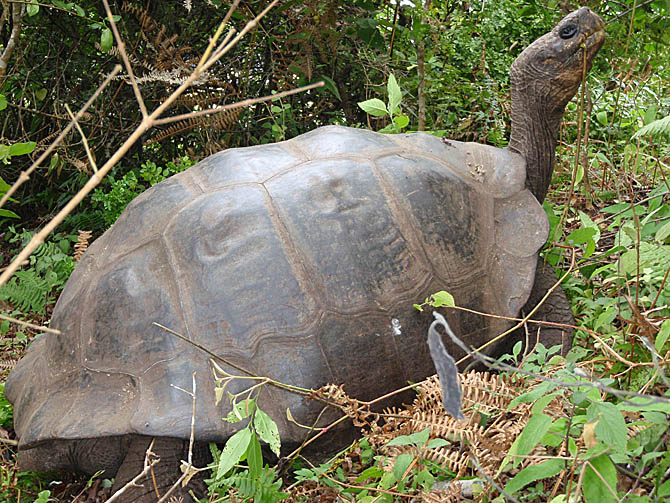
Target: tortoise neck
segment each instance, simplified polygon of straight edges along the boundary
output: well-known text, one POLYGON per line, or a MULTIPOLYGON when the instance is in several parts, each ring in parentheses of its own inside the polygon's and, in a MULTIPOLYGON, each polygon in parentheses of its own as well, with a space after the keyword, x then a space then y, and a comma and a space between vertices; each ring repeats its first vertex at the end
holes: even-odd
POLYGON ((531 81, 530 85, 521 85, 512 72, 511 78, 511 92, 512 104, 511 123, 512 121, 509 149, 523 156, 526 162, 526 185, 541 204, 547 193, 553 172, 556 144, 561 121, 564 111, 564 105, 552 110, 550 106, 540 92, 535 92, 533 84, 537 85, 540 91, 547 89, 538 81, 531 81))

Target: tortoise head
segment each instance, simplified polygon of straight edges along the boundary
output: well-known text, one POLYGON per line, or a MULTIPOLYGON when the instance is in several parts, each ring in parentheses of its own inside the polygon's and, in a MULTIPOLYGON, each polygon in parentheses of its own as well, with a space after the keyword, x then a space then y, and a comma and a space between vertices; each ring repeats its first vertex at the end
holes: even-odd
POLYGON ((595 56, 605 40, 604 23, 599 16, 585 6, 565 16, 553 30, 538 39, 524 50, 514 62, 510 71, 510 83, 512 102, 512 131, 509 148, 526 157, 528 186, 540 202, 544 199, 551 178, 556 140, 565 107, 577 92, 584 75, 590 69, 595 56))
POLYGON ((594 58, 605 39, 604 24, 601 18, 586 6, 565 16, 553 30, 538 39, 524 50, 512 65, 511 72, 512 86, 516 86, 525 93, 531 92, 531 99, 536 98, 550 107, 552 112, 557 111, 562 113, 567 104, 577 92, 584 73, 590 69, 594 58))

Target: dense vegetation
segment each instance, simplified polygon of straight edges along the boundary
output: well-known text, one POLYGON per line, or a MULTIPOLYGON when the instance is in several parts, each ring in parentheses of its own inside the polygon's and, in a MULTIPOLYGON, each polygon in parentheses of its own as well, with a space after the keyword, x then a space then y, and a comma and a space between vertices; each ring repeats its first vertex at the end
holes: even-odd
MULTIPOLYGON (((580 490, 586 503, 617 501, 654 502, 670 496, 670 450, 668 444, 669 401, 625 401, 627 391, 668 398, 667 364, 670 357, 670 213, 668 173, 670 156, 670 10, 664 0, 587 1, 607 22, 608 39, 586 81, 585 91, 569 105, 561 135, 553 188, 546 204, 553 232, 543 256, 561 272, 568 271, 563 285, 571 300, 579 329, 567 363, 541 348, 533 355, 510 354, 510 362, 567 384, 575 382, 575 365, 595 380, 596 386, 559 387, 543 383, 524 395, 520 382, 508 382, 511 408, 527 404, 525 429, 509 448, 510 456, 499 463, 503 487, 492 486, 470 464, 467 475, 484 481, 478 501, 503 501, 500 488, 522 501, 566 501, 580 490)), ((540 0, 382 2, 378 0, 296 0, 281 2, 171 109, 172 115, 271 94, 322 80, 325 86, 307 92, 151 129, 0 291, 0 314, 44 325, 86 242, 105 231, 133 198, 147 188, 221 149, 283 140, 326 124, 397 130, 427 130, 453 138, 504 146, 509 136, 508 70, 521 50, 577 5, 568 1, 540 0), (357 103, 374 98, 397 100, 398 88, 403 98, 394 114, 368 114, 357 103)), ((121 59, 100 2, 31 1, 18 3, 3 2, 0 32, 0 198, 55 138, 84 103, 121 59)), ((223 498, 234 492, 236 500, 279 501, 284 493, 332 502, 337 492, 356 502, 405 501, 403 494, 416 495, 458 472, 428 453, 445 446, 427 430, 390 439, 372 435, 342 456, 321 466, 296 467, 283 486, 259 458, 259 438, 272 444, 272 421, 247 401, 244 413, 257 415, 265 428, 247 428, 222 455, 217 449, 211 491, 223 498)), ((76 128, 0 211, 0 266, 5 266, 34 233, 88 181, 95 169, 121 145, 142 118, 127 78, 117 76, 79 121, 86 143, 76 128)), ((148 108, 156 107, 191 71, 230 4, 222 1, 148 2, 120 0, 111 4, 148 108)), ((16 471, 13 451, 0 442, 0 499, 10 501, 71 501, 84 487, 59 474, 48 478, 16 471), (54 478, 67 484, 46 487, 54 478)), ((0 370, 7 372, 38 332, 4 319, 0 321, 0 370)), ((239 28, 265 8, 268 1, 242 1, 230 22, 239 28)), ((12 435, 12 409, 0 392, 0 434, 12 435)))

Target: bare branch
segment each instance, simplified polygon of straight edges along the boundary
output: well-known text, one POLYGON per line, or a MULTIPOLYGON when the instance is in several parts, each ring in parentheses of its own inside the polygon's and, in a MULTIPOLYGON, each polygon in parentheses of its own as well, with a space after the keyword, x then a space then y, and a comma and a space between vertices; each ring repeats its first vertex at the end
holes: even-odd
MULTIPOLYGON (((12 30, 9 39, 1 56, 0 57, 0 77, 4 77, 6 74, 7 68, 21 32, 22 22, 23 16, 25 15, 26 9, 24 4, 14 3, 12 5, 12 30)), ((3 19, 5 16, 3 11, 3 13, 3 19)))
POLYGON ((148 113, 141 94, 125 49, 125 44, 121 38, 116 25, 110 8, 107 0, 103 0, 104 5, 107 17, 111 25, 114 36, 125 67, 128 73, 134 93, 142 114, 143 118, 147 117, 148 113))
POLYGON ((159 458, 150 459, 151 457, 156 455, 152 451, 154 440, 152 440, 146 452, 144 465, 144 469, 136 476, 121 488, 108 499, 106 503, 112 503, 120 498, 123 493, 131 487, 136 486, 138 481, 149 473, 152 469, 160 460, 159 458))
MULTIPOLYGON (((25 172, 21 172, 17 180, 8 191, 0 200, 0 208, 4 205, 9 198, 13 195, 20 185, 29 179, 29 176, 51 153, 61 142, 74 126, 74 122, 70 122, 53 142, 25 172)), ((112 71, 75 116, 75 119, 79 120, 113 78, 121 71, 121 66, 117 64, 112 71)), ((4 284, 5 280, 0 279, 0 285, 4 284)))
POLYGON ((248 99, 237 102, 232 104, 224 105, 206 110, 188 113, 162 119, 158 119, 153 123, 156 125, 166 124, 186 119, 214 113, 218 113, 230 109, 234 109, 249 106, 254 104, 284 97, 320 87, 324 87, 324 82, 320 81, 309 85, 258 98, 248 99))
POLYGON ((97 173, 97 167, 94 159, 91 153, 87 139, 82 130, 79 124, 74 116, 71 111, 71 110, 67 104, 64 105, 72 121, 76 127, 81 136, 86 153, 90 163, 94 172, 97 173))
POLYGON ((48 333, 52 333, 57 335, 61 333, 59 330, 53 329, 46 327, 19 320, 6 315, 0 314, 0 319, 12 322, 21 325, 25 326, 28 328, 39 331, 48 333))

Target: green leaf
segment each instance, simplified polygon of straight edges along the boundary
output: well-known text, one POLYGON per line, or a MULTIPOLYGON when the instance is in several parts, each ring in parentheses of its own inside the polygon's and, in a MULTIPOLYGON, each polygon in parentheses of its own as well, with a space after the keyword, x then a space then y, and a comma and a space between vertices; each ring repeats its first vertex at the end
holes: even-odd
POLYGON ((40 7, 36 0, 31 0, 31 2, 26 5, 26 11, 29 17, 36 16, 39 12, 40 7))
POLYGON ((235 423, 240 421, 250 416, 254 412, 255 408, 255 400, 249 398, 233 404, 233 408, 223 420, 227 422, 235 423))
POLYGON ((590 460, 590 465, 585 468, 583 483, 583 490, 584 498, 586 503, 613 503, 617 501, 616 492, 617 479, 616 470, 612 462, 607 455, 603 454, 598 457, 590 460))
POLYGON ((670 234, 670 222, 666 222, 661 228, 657 230, 654 237, 655 241, 659 243, 664 244, 666 240, 670 234))
POLYGON ((632 137, 634 139, 648 134, 652 136, 670 135, 670 115, 652 122, 639 129, 632 137))
POLYGON ((643 120, 645 125, 648 124, 652 123, 655 119, 656 117, 657 109, 656 105, 653 104, 649 106, 644 115, 643 120))
POLYGON ((601 111, 596 114, 597 119, 600 124, 605 126, 608 125, 607 111, 601 111))
POLYGON ((427 300, 432 307, 453 307, 456 305, 453 296, 449 293, 445 291, 439 291, 431 295, 430 300, 427 300))
POLYGON ((102 52, 108 52, 112 48, 114 40, 112 32, 109 28, 105 27, 101 33, 101 39, 100 44, 102 52))
POLYGON ((614 404, 607 402, 592 402, 587 409, 587 421, 590 423, 598 422, 595 428, 596 439, 608 445, 615 446, 622 452, 626 450, 627 434, 627 430, 624 418, 621 412, 614 404))
POLYGON ((0 111, 5 109, 6 108, 8 104, 6 96, 4 94, 0 94, 0 111))
POLYGON ((335 82, 330 78, 324 75, 323 75, 314 81, 323 81, 324 85, 323 87, 332 93, 337 99, 341 101, 341 97, 339 91, 335 82))
POLYGON ((666 496, 670 496, 670 480, 667 480, 658 488, 656 496, 659 498, 665 497, 666 496))
POLYGON ((35 91, 35 95, 37 99, 37 100, 42 101, 44 100, 47 94, 47 89, 43 88, 39 89, 40 90, 35 91))
POLYGON ((220 456, 216 478, 221 479, 234 465, 238 463, 246 452, 253 435, 249 428, 243 428, 229 438, 220 456))
POLYGON ((20 216, 12 211, 6 209, 0 208, 0 217, 16 218, 20 218, 20 216))
POLYGON ((33 152, 36 146, 36 142, 18 142, 20 143, 15 143, 9 146, 9 155, 12 156, 24 155, 33 152))
POLYGON ((397 109, 402 99, 402 92, 398 84, 394 75, 390 74, 387 84, 388 100, 388 111, 390 115, 395 115, 397 109))
POLYGON ((260 443, 256 435, 252 434, 246 451, 246 458, 249 469, 249 472, 252 478, 258 478, 261 474, 263 466, 263 458, 260 443))
POLYGON ((423 307, 419 304, 413 304, 413 307, 419 311, 419 312, 423 312, 423 307))
POLYGON ((428 448, 437 448, 449 445, 451 444, 446 439, 440 438, 436 438, 431 440, 430 441, 427 445, 428 448))
POLYGON ((510 449, 507 457, 511 459, 514 467, 521 463, 522 457, 528 455, 539 442, 546 433, 551 425, 553 419, 549 416, 541 413, 532 415, 521 433, 515 440, 510 449))
POLYGON ((408 126, 409 122, 409 117, 406 115, 399 115, 395 117, 394 117, 393 121, 395 126, 399 131, 403 129, 408 126))
POLYGON ((369 114, 377 117, 387 115, 387 111, 386 106, 382 101, 376 98, 368 100, 358 103, 359 107, 369 114))
POLYGON ((411 454, 405 453, 399 455, 396 460, 393 469, 393 474, 396 481, 400 482, 403 476, 414 459, 414 456, 411 454))
POLYGON ((356 478, 355 483, 361 483, 371 478, 374 479, 379 479, 384 473, 383 469, 375 466, 371 466, 366 469, 356 478))
POLYGON ((536 465, 530 465, 522 470, 510 480, 509 480, 504 489, 508 493, 513 493, 538 480, 552 477, 558 474, 565 466, 565 461, 561 459, 550 459, 536 465))
POLYGON ((665 345, 670 335, 670 320, 664 320, 661 326, 661 328, 655 339, 655 347, 657 352, 661 353, 663 348, 665 345))
POLYGON ((273 453, 280 457, 280 451, 281 443, 277 425, 270 417, 270 416, 259 408, 257 408, 254 417, 254 425, 261 440, 268 443, 273 453))

